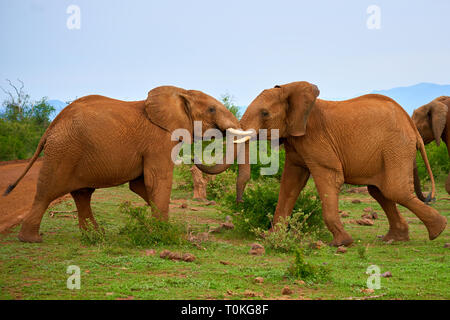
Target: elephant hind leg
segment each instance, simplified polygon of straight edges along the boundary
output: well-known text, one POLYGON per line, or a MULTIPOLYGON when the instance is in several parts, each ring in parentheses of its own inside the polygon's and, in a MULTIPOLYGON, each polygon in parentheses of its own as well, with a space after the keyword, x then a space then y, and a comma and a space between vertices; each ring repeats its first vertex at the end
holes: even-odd
POLYGON ((369 184, 368 189, 369 193, 380 205, 386 214, 389 222, 389 231, 383 238, 384 241, 394 240, 397 241, 409 241, 409 231, 408 224, 400 213, 397 207, 395 202, 386 198, 376 186, 370 185, 369 184))
POLYGON ((96 190, 92 188, 86 188, 73 191, 72 190, 71 194, 75 202, 77 209, 78 213, 79 227, 82 229, 86 230, 91 222, 95 229, 98 229, 98 225, 92 213, 91 205, 90 205, 92 193, 96 190))
POLYGON ((42 242, 42 238, 39 232, 41 221, 44 214, 49 205, 53 199, 42 197, 37 194, 35 197, 31 210, 22 223, 21 229, 18 236, 19 240, 23 242, 28 242, 33 243, 38 242, 42 242))
POLYGON ((148 193, 145 185, 144 178, 145 177, 141 176, 140 177, 136 179, 129 182, 129 189, 138 195, 143 199, 150 205, 148 195, 148 193))
POLYGON ((443 216, 439 214, 437 210, 425 204, 416 197, 414 196, 412 197, 406 198, 398 202, 398 203, 407 208, 415 214, 425 225, 428 231, 430 240, 434 240, 436 238, 445 230, 447 223, 447 219, 443 216))

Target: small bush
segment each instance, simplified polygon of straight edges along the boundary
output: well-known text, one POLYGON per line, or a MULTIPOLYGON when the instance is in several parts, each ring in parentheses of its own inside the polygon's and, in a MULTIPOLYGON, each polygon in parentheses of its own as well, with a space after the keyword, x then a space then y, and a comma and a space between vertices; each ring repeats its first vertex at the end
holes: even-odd
POLYGON ((330 270, 328 266, 315 265, 308 263, 304 258, 303 250, 299 248, 295 252, 295 258, 293 262, 289 267, 287 271, 289 276, 299 279, 307 281, 316 282, 322 282, 330 280, 330 270))
POLYGON ((236 180, 237 178, 235 173, 229 170, 228 170, 214 177, 215 178, 208 181, 207 188, 206 192, 208 200, 216 200, 214 201, 221 200, 226 195, 233 192, 235 189, 236 180))
MULTIPOLYGON (((233 212, 238 212, 234 219, 235 226, 237 230, 243 233, 255 233, 255 230, 268 230, 271 225, 271 218, 275 211, 278 202, 279 184, 278 180, 274 178, 260 179, 253 187, 248 186, 243 197, 243 203, 236 203, 234 193, 228 194, 224 200, 224 205, 233 212)), ((304 189, 296 201, 293 211, 298 213, 298 218, 304 216, 308 216, 302 227, 303 233, 323 226, 321 203, 316 192, 309 189, 304 189)))
POLYGON ((269 248, 276 251, 287 252, 291 252, 296 250, 300 244, 305 244, 310 243, 320 237, 320 232, 324 229, 320 225, 313 228, 305 226, 308 219, 314 212, 311 212, 306 215, 301 211, 296 211, 289 217, 283 218, 274 226, 273 231, 263 230, 259 228, 253 231, 256 235, 260 237, 266 248, 269 248))
POLYGON ((191 165, 182 164, 174 167, 174 177, 173 181, 174 181, 173 189, 181 190, 186 191, 192 191, 193 189, 193 181, 192 174, 190 169, 191 165))
POLYGON ((101 228, 96 229, 92 223, 87 222, 87 224, 86 229, 81 229, 81 240, 82 244, 87 245, 97 245, 102 244, 106 242, 106 236, 104 232, 101 228))
POLYGON ((121 203, 120 211, 128 216, 125 226, 120 230, 120 234, 125 235, 134 246, 148 246, 161 244, 168 245, 180 245, 185 243, 186 229, 184 225, 161 221, 151 215, 148 211, 148 207, 132 207, 129 202, 121 203))
POLYGON ((358 246, 357 247, 358 256, 363 260, 367 260, 367 258, 368 246, 360 245, 358 246))

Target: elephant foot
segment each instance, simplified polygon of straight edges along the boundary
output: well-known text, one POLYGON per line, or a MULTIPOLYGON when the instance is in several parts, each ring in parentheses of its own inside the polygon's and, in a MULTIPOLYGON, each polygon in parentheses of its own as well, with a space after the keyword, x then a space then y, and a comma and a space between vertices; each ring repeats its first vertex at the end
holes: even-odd
POLYGON ((350 246, 353 242, 353 240, 351 236, 347 235, 348 236, 334 237, 333 241, 329 244, 332 246, 338 247, 341 246, 350 246))
POLYGON ((409 241, 409 233, 408 229, 404 230, 399 229, 395 230, 391 230, 391 228, 386 235, 381 239, 384 241, 409 241))
POLYGON ((34 243, 38 243, 42 242, 42 236, 41 236, 38 234, 28 234, 20 232, 18 236, 18 239, 22 242, 34 243))
POLYGON ((39 225, 35 226, 36 225, 29 225, 25 223, 22 226, 18 236, 18 238, 21 242, 38 243, 42 242, 42 237, 39 233, 39 225))
POLYGON ((428 231, 429 235, 429 239, 432 240, 436 239, 445 229, 447 224, 447 220, 445 216, 438 215, 437 219, 432 223, 428 225, 427 226, 428 231))

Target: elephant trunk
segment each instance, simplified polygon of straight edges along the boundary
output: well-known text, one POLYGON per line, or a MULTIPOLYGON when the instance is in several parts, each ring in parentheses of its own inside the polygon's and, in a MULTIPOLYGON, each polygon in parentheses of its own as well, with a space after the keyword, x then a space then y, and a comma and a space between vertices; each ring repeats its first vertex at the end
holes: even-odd
POLYGON ((203 172, 210 175, 214 175, 219 174, 223 172, 228 169, 231 165, 232 164, 228 164, 224 163, 222 164, 217 164, 213 166, 209 166, 201 164, 195 164, 197 168, 201 170, 203 172))
MULTIPOLYGON (((201 171, 207 174, 214 175, 222 173, 226 170, 233 164, 237 157, 238 153, 238 148, 240 147, 234 148, 233 162, 227 163, 226 155, 221 164, 217 164, 213 166, 209 166, 198 163, 195 164, 201 171)), ((239 129, 228 128, 227 130, 231 132, 232 134, 237 135, 244 136, 233 142, 238 144, 248 141, 250 138, 249 134, 253 132, 243 131, 239 129)), ((246 147, 246 152, 248 151, 248 147, 246 147)), ((249 143, 247 142, 246 145, 249 143)))

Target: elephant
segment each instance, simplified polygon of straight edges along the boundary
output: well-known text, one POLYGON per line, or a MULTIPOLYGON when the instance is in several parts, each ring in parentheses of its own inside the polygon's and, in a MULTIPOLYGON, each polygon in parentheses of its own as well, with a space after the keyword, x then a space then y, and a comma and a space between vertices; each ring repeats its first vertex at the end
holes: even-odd
MULTIPOLYGON (((438 147, 442 139, 446 145, 450 157, 450 150, 449 146, 450 140, 450 114, 448 110, 450 107, 450 96, 441 96, 413 111, 412 119, 418 130, 425 144, 427 144, 435 140, 438 147)), ((450 171, 446 180, 445 188, 448 194, 450 194, 450 171)), ((421 192, 420 183, 417 185, 419 198, 423 199, 424 198, 421 192)))
POLYGON ((192 138, 194 131, 194 121, 202 121, 202 132, 211 128, 219 129, 222 133, 230 129, 239 132, 239 122, 231 112, 221 103, 212 97, 200 91, 184 89, 172 86, 161 86, 149 91, 147 99, 139 101, 122 101, 98 95, 85 96, 74 101, 60 112, 43 135, 33 156, 22 174, 5 192, 5 196, 13 190, 37 159, 40 153, 44 151, 43 164, 38 177, 37 189, 32 208, 23 221, 18 239, 25 242, 41 242, 42 238, 39 232, 42 217, 50 203, 57 198, 70 193, 76 204, 80 229, 86 229, 89 223, 98 228, 90 206, 91 197, 95 189, 116 186, 129 182, 129 188, 152 206, 152 214, 162 220, 168 220, 168 213, 174 164, 171 158, 171 151, 178 142, 171 139, 171 134, 175 129, 182 128, 187 129, 192 138))
MULTIPOLYGON (((307 82, 299 81, 265 90, 252 101, 240 121, 241 130, 253 131, 252 138, 256 137, 259 129, 278 129, 280 140, 284 145, 286 156, 277 205, 273 222, 274 226, 292 212, 296 200, 311 174, 322 202, 323 220, 333 236, 332 246, 349 246, 354 240, 344 229, 338 213, 338 194, 343 183, 362 185, 368 185, 369 194, 381 205, 387 216, 390 226, 384 240, 408 241, 409 237, 408 225, 396 207, 396 202, 412 211, 426 226, 431 240, 439 236, 446 226, 447 220, 433 208, 425 204, 414 195, 413 176, 413 165, 418 148, 424 160, 433 185, 432 198, 435 192, 434 180, 421 137, 411 119, 401 106, 386 96, 371 94, 344 101, 329 101, 318 99, 319 93, 318 87, 307 82)), ((250 163, 240 164, 237 185, 237 200, 241 201, 246 182, 250 179, 250 163)), ((212 167, 207 171, 216 174, 227 168, 226 164, 212 167)), ((267 134, 267 139, 271 139, 270 130, 267 134)))

